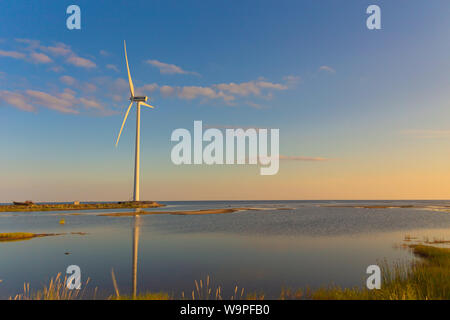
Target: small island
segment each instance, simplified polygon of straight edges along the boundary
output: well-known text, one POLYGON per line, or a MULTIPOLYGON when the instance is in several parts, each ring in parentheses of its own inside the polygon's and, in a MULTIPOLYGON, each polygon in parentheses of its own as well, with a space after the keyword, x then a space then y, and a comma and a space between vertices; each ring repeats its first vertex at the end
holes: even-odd
POLYGON ((109 202, 93 202, 81 203, 77 201, 70 203, 35 203, 31 201, 27 201, 25 202, 15 202, 11 205, 0 205, 0 212, 17 212, 40 211, 52 211, 75 210, 109 209, 143 208, 153 208, 166 206, 155 201, 131 201, 109 202))

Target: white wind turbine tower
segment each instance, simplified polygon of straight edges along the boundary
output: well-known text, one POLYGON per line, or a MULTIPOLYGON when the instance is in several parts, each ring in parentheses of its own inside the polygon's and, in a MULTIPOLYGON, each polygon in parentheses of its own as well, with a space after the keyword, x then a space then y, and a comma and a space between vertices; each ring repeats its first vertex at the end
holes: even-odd
POLYGON ((134 183, 134 190, 133 201, 139 201, 139 177, 140 139, 140 106, 143 105, 151 108, 155 108, 154 107, 146 103, 148 96, 134 96, 134 88, 131 77, 128 63, 125 39, 124 41, 124 47, 126 63, 127 67, 129 84, 130 90, 130 100, 131 102, 126 112, 116 143, 116 147, 117 147, 123 128, 130 110, 135 101, 137 105, 136 125, 135 160, 134 183))

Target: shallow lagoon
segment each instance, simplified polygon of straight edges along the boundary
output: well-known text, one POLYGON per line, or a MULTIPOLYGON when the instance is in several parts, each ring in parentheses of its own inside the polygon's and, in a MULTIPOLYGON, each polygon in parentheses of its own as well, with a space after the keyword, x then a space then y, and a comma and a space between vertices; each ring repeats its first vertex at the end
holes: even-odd
POLYGON ((194 281, 211 277, 213 284, 222 286, 226 298, 237 284, 247 292, 263 290, 268 298, 278 298, 281 288, 314 287, 336 284, 344 286, 364 286, 367 266, 378 263, 385 259, 390 263, 398 261, 408 262, 414 259, 408 250, 400 248, 406 235, 422 239, 427 236, 450 240, 450 211, 436 211, 436 207, 450 205, 448 201, 357 201, 222 201, 206 202, 164 202, 168 207, 144 210, 149 211, 190 210, 235 207, 248 207, 265 209, 260 211, 242 211, 226 214, 193 216, 167 215, 145 215, 138 218, 98 216, 99 213, 125 211, 131 210, 96 210, 45 212, 0 213, 0 232, 70 233, 66 235, 11 242, 0 242, 0 294, 1 299, 22 292, 23 282, 29 282, 32 288, 39 289, 59 272, 64 274, 68 265, 80 265, 83 282, 90 277, 89 289, 98 288, 97 298, 106 297, 114 292, 111 274, 114 270, 121 293, 130 294, 132 282, 133 235, 138 234, 137 291, 165 291, 180 297, 182 290, 188 295, 194 288, 194 281), (356 206, 373 205, 419 205, 426 208, 401 208, 369 209, 356 206), (87 235, 73 235, 69 232, 86 232, 87 235), (67 222, 63 225, 58 224, 62 217, 67 222), (328 205, 347 205, 350 207, 337 207, 328 205))

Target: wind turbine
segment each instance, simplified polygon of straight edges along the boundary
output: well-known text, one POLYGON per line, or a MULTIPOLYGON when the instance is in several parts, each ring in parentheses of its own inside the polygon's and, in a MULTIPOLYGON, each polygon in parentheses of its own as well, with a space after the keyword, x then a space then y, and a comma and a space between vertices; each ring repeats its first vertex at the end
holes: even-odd
POLYGON ((137 106, 136 123, 136 131, 135 154, 135 159, 134 182, 134 190, 133 201, 139 201, 139 180, 140 146, 140 106, 143 105, 147 107, 154 108, 154 107, 146 103, 149 97, 145 96, 134 96, 134 88, 130 73, 130 71, 127 57, 126 44, 124 39, 124 49, 127 68, 130 92, 130 100, 131 102, 126 112, 116 143, 116 147, 117 147, 122 131, 130 110, 135 101, 137 106))

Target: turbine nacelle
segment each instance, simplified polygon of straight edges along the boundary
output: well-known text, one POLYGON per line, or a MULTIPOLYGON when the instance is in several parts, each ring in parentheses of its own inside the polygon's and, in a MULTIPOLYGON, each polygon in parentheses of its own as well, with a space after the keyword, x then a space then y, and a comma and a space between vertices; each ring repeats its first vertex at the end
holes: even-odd
POLYGON ((139 102, 145 102, 149 99, 148 98, 147 96, 137 96, 133 97, 130 97, 130 101, 139 102))

